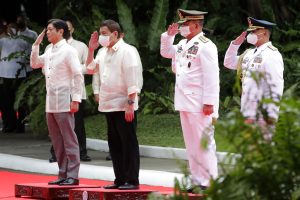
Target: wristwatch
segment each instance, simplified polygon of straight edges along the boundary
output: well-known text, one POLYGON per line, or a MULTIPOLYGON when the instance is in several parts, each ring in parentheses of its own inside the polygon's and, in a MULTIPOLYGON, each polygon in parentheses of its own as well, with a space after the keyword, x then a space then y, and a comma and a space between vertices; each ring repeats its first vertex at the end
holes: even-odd
POLYGON ((134 104, 134 101, 130 99, 128 99, 127 103, 130 105, 134 104))

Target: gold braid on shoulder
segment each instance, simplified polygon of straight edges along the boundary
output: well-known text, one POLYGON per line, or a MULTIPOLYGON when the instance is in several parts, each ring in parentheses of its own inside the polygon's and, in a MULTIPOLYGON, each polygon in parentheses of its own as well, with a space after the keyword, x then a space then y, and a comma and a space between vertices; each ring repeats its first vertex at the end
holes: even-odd
POLYGON ((242 67, 242 65, 243 59, 246 54, 250 49, 248 49, 244 51, 239 57, 237 65, 237 76, 241 79, 243 78, 242 67))

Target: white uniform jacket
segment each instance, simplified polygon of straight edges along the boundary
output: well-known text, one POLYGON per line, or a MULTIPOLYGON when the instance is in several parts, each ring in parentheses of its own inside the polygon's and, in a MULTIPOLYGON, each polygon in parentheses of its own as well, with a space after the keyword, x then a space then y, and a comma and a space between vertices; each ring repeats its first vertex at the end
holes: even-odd
MULTIPOLYGON (((241 107, 241 111, 245 117, 252 119, 256 119, 258 112, 258 107, 263 98, 270 98, 274 101, 279 102, 283 92, 284 82, 283 78, 283 74, 284 66, 282 57, 279 51, 273 46, 271 42, 267 42, 256 49, 252 49, 248 50, 243 58, 241 67, 242 69, 242 84, 241 107)), ((227 50, 224 61, 224 66, 230 69, 237 69, 238 60, 239 58, 238 53, 239 45, 234 45, 232 42, 227 50)), ((263 108, 267 111, 269 117, 276 119, 278 118, 279 107, 273 103, 267 103, 263 104, 263 108)), ((263 116, 259 115, 257 116, 260 118, 263 116)))
POLYGON ((219 97, 219 73, 217 49, 216 45, 209 39, 203 36, 203 32, 200 33, 187 42, 187 39, 181 40, 177 45, 173 45, 175 36, 169 36, 166 32, 161 35, 161 47, 160 52, 163 57, 172 59, 172 69, 176 75, 175 94, 175 98, 174 102, 175 106, 175 110, 191 112, 202 112, 203 104, 214 105, 214 112, 213 117, 218 117, 219 97))

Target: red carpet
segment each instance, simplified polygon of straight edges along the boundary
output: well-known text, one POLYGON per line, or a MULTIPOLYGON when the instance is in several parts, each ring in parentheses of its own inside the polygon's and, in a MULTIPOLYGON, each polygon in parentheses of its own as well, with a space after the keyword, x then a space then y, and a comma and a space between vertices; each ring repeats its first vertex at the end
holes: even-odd
MULTIPOLYGON (((27 200, 32 198, 15 198, 14 195, 14 188, 15 184, 26 183, 46 183, 57 178, 57 176, 44 175, 38 174, 33 174, 17 172, 0 171, 0 200, 7 200, 22 199, 27 200)), ((112 183, 107 181, 95 180, 80 178, 80 183, 84 184, 97 185, 101 186, 106 185, 112 183)), ((162 192, 165 191, 172 191, 172 188, 156 186, 141 185, 140 188, 142 189, 157 190, 162 192)))

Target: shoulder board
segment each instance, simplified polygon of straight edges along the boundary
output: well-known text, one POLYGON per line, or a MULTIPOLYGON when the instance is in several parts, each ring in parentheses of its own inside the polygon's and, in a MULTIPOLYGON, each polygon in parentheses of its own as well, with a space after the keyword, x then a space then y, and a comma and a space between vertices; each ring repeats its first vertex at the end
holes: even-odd
POLYGON ((210 42, 209 41, 209 39, 207 37, 203 36, 199 36, 199 40, 204 43, 210 42))
POLYGON ((268 49, 269 48, 274 51, 277 51, 278 49, 272 45, 268 45, 268 49))

